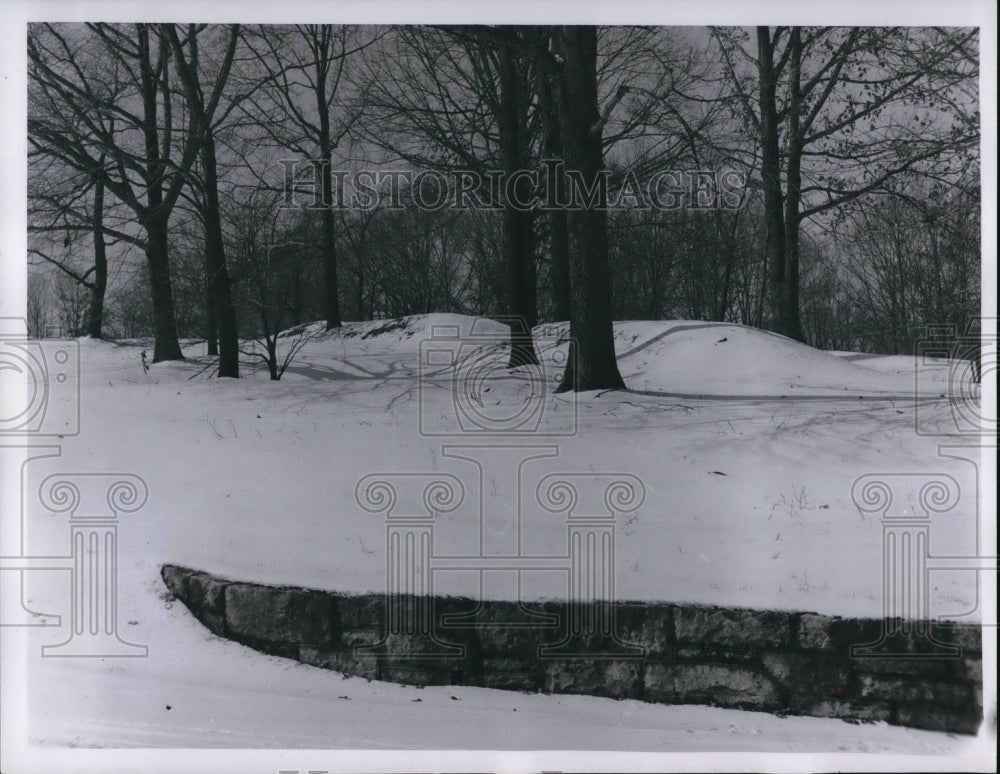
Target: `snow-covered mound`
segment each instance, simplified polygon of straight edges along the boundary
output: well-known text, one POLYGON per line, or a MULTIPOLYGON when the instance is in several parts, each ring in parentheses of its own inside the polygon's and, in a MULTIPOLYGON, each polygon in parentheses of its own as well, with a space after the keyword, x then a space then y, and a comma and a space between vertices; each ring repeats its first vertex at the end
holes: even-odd
POLYGON ((677 322, 673 323, 622 323, 615 327, 621 332, 633 328, 636 344, 624 352, 619 351, 620 367, 630 389, 660 391, 690 395, 761 396, 887 396, 940 395, 942 386, 934 379, 915 379, 912 358, 906 358, 909 368, 875 369, 865 366, 866 361, 853 361, 824 352, 779 335, 734 324, 677 322))
MULTIPOLYGON (((977 393, 967 364, 942 360, 919 362, 914 357, 821 351, 774 333, 735 324, 691 321, 630 321, 614 323, 614 339, 621 372, 629 390, 683 396, 724 397, 813 397, 930 398, 977 393)), ((300 376, 313 381, 331 378, 370 376, 383 368, 367 369, 362 364, 397 355, 393 376, 441 376, 446 370, 492 356, 495 378, 507 377, 509 328, 500 321, 457 314, 424 314, 392 319, 345 323, 341 328, 325 332, 322 322, 309 323, 284 331, 279 338, 279 350, 301 336, 308 340, 288 370, 289 382, 300 376), (443 369, 420 359, 421 350, 450 348, 458 354, 452 364, 443 369)), ((547 386, 557 382, 565 363, 571 327, 566 322, 541 324, 533 329, 534 344, 543 365, 547 386)), ((188 350, 188 355, 198 355, 197 344, 188 350)), ((110 346, 90 341, 91 346, 110 346)))
MULTIPOLYGON (((774 333, 735 324, 676 320, 615 322, 614 339, 620 369, 629 389, 697 396, 786 397, 807 396, 848 397, 940 397, 960 389, 967 395, 972 372, 965 364, 933 359, 922 363, 910 356, 887 356, 821 351, 774 333)), ((478 347, 495 353, 498 366, 506 364, 508 329, 502 322, 456 314, 427 314, 396 319, 345 324, 340 330, 321 333, 321 325, 303 326, 320 335, 304 351, 315 357, 342 355, 348 345, 359 354, 413 354, 435 341, 461 340, 467 358, 478 347)), ((557 377, 564 365, 571 329, 566 322, 537 325, 533 332, 537 352, 550 377, 557 377)))

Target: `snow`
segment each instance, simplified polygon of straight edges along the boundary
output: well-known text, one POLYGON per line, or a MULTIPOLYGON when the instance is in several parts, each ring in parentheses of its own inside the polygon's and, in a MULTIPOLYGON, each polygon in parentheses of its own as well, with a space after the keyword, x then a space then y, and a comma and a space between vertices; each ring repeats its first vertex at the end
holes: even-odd
MULTIPOLYGON (((971 739, 880 724, 855 725, 836 720, 775 715, 696 706, 671 706, 577 696, 541 695, 459 686, 417 688, 355 678, 261 654, 209 634, 177 602, 169 609, 159 602, 134 613, 140 620, 122 635, 151 645, 151 658, 101 662, 43 659, 29 672, 29 734, 39 746, 352 749, 419 749, 625 750, 678 753, 699 751, 904 753, 918 755, 957 755, 972 748, 971 739)), ((156 593, 149 581, 143 591, 156 593)))
MULTIPOLYGON (((781 337, 735 325, 677 321, 618 323, 614 339, 629 392, 551 395, 567 346, 567 325, 545 325, 535 330, 543 366, 507 370, 503 325, 476 321, 477 344, 461 353, 484 364, 485 381, 455 386, 450 366, 420 367, 429 337, 458 329, 467 338, 474 320, 455 314, 349 324, 338 332, 306 327, 311 337, 279 383, 260 368, 239 380, 213 379, 202 343, 187 345, 188 361, 140 367, 141 341, 115 344, 82 339, 82 434, 61 439, 61 457, 35 460, 25 468, 27 493, 52 472, 121 471, 141 475, 151 492, 145 508, 120 520, 121 637, 151 646, 147 660, 28 659, 28 739, 42 746, 561 749, 865 752, 959 754, 970 741, 895 727, 694 707, 668 707, 585 697, 539 696, 461 687, 417 689, 360 680, 262 655, 210 635, 178 604, 164 599, 158 567, 169 561, 236 579, 356 592, 385 590, 384 519, 355 503, 356 483, 369 473, 450 472, 463 479, 465 502, 435 522, 435 553, 475 552, 480 500, 501 543, 518 529, 517 495, 499 474, 481 486, 473 464, 442 453, 442 444, 491 443, 490 439, 427 435, 455 421, 455 400, 471 401, 494 417, 512 417, 544 385, 544 407, 538 432, 516 442, 555 449, 553 456, 525 465, 524 492, 551 471, 635 474, 647 489, 644 505, 617 525, 617 598, 709 603, 875 617, 882 615, 881 523, 860 514, 851 500, 851 485, 861 474, 885 472, 947 473, 963 487, 961 501, 932 539, 950 554, 975 551, 975 465, 938 456, 938 444, 965 439, 916 435, 917 410, 934 427, 948 427, 950 363, 922 364, 915 380, 913 359, 859 358, 817 351, 781 337)), ((935 576, 931 614, 978 619, 976 573, 954 571, 935 576)), ((520 514, 526 554, 565 550, 565 521, 523 505, 520 514)), ((32 553, 66 553, 66 521, 28 500, 26 541, 32 553)), ((29 608, 68 615, 63 573, 28 573, 29 608)), ((539 573, 521 590, 528 599, 565 595, 565 581, 539 573)), ((35 628, 27 638, 28 652, 65 638, 65 632, 35 628)), ((439 590, 469 594, 465 578, 458 573, 440 583, 439 590)), ((511 597, 517 590, 499 583, 483 593, 511 597)))
POLYGON ((843 358, 835 357, 779 335, 737 325, 713 323, 633 323, 621 325, 623 335, 635 326, 638 345, 628 350, 624 365, 627 384, 633 389, 650 390, 696 395, 755 397, 843 396, 912 399, 914 395, 940 394, 937 380, 923 380, 915 385, 912 357, 908 368, 888 373, 843 358), (643 335, 654 325, 665 329, 648 338, 643 335))
MULTIPOLYGON (((618 597, 624 599, 711 603, 863 616, 881 615, 881 522, 860 514, 851 501, 852 483, 867 472, 947 472, 968 492, 974 491, 974 467, 936 456, 941 438, 914 434, 913 374, 881 373, 770 334, 727 324, 620 323, 615 334, 626 384, 645 393, 596 393, 548 396, 539 433, 518 442, 558 448, 558 457, 526 465, 524 491, 552 471, 628 472, 646 485, 646 503, 617 531, 618 597)), ((435 328, 471 325, 470 317, 436 315, 407 319, 407 326, 372 336, 386 321, 351 325, 342 333, 321 334, 305 347, 279 384, 260 371, 237 381, 210 378, 201 359, 155 365, 145 375, 137 362, 140 347, 84 341, 83 433, 65 440, 62 459, 32 463, 38 475, 71 467, 132 471, 147 480, 151 499, 135 529, 150 538, 151 561, 191 565, 229 578, 358 592, 384 590, 383 519, 355 504, 355 486, 368 473, 449 471, 461 477, 467 492, 462 508, 437 518, 440 554, 475 550, 480 490, 472 464, 442 458, 441 445, 462 443, 463 438, 420 435, 420 409, 431 431, 456 425, 451 369, 434 366, 420 379, 420 346, 435 328)), ((482 332, 496 337, 468 356, 488 361, 484 391, 497 418, 512 415, 541 383, 550 384, 557 368, 506 370, 503 327, 493 323, 482 332)), ((959 617, 976 606, 974 573, 942 573, 932 598, 932 614, 959 617)), ((565 539, 565 521, 526 507, 522 516, 529 553, 558 552, 565 539)), ((975 543, 975 502, 965 496, 935 540, 958 553, 975 543)), ((491 483, 492 529, 515 529, 515 495, 504 480, 491 483)), ((565 353, 565 326, 541 326, 538 346, 547 365, 565 353)), ((522 591, 530 598, 560 596, 559 581, 539 576, 522 591)), ((921 386, 934 395, 948 376, 945 368, 921 386)), ((934 400, 921 408, 944 419, 948 405, 934 400)))

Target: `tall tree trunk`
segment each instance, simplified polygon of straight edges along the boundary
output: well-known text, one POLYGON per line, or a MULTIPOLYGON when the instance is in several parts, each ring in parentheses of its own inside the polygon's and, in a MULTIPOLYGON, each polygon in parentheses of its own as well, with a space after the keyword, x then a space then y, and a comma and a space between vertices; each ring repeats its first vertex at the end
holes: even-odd
POLYGON ((793 176, 793 168, 798 166, 789 163, 789 191, 785 222, 786 242, 785 254, 786 262, 783 288, 781 334, 800 341, 806 340, 802 329, 799 302, 799 270, 800 242, 799 238, 800 218, 798 208, 798 182, 795 183, 797 193, 791 194, 793 178, 798 179, 797 171, 793 176))
POLYGON ((365 281, 363 268, 359 267, 359 273, 357 278, 356 287, 355 299, 357 319, 361 321, 368 319, 366 312, 364 301, 365 297, 365 281))
POLYGON ((330 106, 327 101, 327 85, 325 69, 318 66, 315 88, 319 118, 319 148, 321 159, 322 181, 322 193, 323 287, 323 300, 326 319, 326 330, 338 328, 342 326, 339 298, 335 221, 333 195, 333 174, 331 157, 334 147, 330 122, 330 106))
POLYGON ((276 345, 277 337, 277 331, 272 334, 266 337, 267 363, 269 375, 271 381, 279 381, 280 378, 276 345))
POLYGON ((800 27, 792 27, 789 40, 790 54, 788 63, 789 71, 789 131, 786 168, 787 177, 784 222, 785 244, 785 260, 780 333, 800 341, 804 341, 799 306, 799 277, 801 174, 801 164, 804 140, 800 124, 800 117, 804 109, 800 88, 802 44, 800 27))
POLYGON ((219 356, 218 324, 210 279, 211 273, 208 245, 206 240, 204 247, 204 282, 203 293, 205 316, 205 333, 208 356, 219 356))
POLYGON ((714 214, 717 240, 724 245, 724 262, 722 284, 717 303, 716 312, 713 319, 723 323, 730 308, 733 291, 732 285, 736 264, 735 240, 738 221, 738 215, 734 216, 732 230, 727 230, 722 211, 717 209, 714 214))
POLYGON ((218 326, 211 287, 208 279, 211 275, 209 264, 207 245, 206 244, 205 265, 205 278, 206 278, 204 291, 206 322, 205 334, 207 343, 207 355, 212 356, 219 356, 218 333, 218 326))
MULTIPOLYGON (((99 177, 96 182, 92 221, 92 228, 94 244, 94 280, 90 287, 90 302, 86 320, 87 335, 96 339, 102 338, 104 309, 104 301, 107 285, 107 256, 103 225, 104 203, 104 179, 99 177)), ((104 155, 100 162, 104 163, 104 155)))
POLYGON ((174 305, 169 267, 167 240, 168 232, 168 216, 158 209, 146 222, 147 241, 146 252, 149 275, 154 321, 154 347, 153 362, 184 359, 180 348, 174 314, 174 305))
MULTIPOLYGON (((530 211, 519 207, 505 196, 503 213, 504 247, 508 278, 508 308, 511 316, 510 325, 511 334, 509 368, 538 363, 532 337, 532 329, 537 322, 536 280, 532 215, 530 211)), ((505 173, 505 190, 520 201, 526 201, 530 195, 527 181, 522 177, 516 179, 516 190, 512 191, 509 182, 517 172, 526 168, 526 153, 527 111, 522 94, 524 83, 520 75, 515 53, 505 45, 499 52, 500 80, 500 137, 505 173)))
MULTIPOLYGON (((625 389, 614 351, 611 289, 608 256, 608 231, 605 189, 589 207, 579 209, 572 207, 568 213, 569 243, 572 295, 569 358, 558 392, 603 389, 625 389)), ((598 104, 597 71, 597 29, 592 26, 562 26, 556 33, 556 49, 561 55, 554 91, 561 129, 563 157, 567 170, 579 171, 585 184, 596 184, 603 165, 602 133, 603 123, 598 104)))
POLYGON ((198 141, 196 146, 202 166, 202 193, 201 214, 205 232, 205 254, 210 307, 218 336, 220 377, 239 378, 239 355, 237 326, 225 253, 218 188, 216 149, 214 140, 213 117, 218 98, 227 79, 238 37, 238 25, 230 29, 229 47, 211 96, 206 100, 199 82, 199 56, 196 27, 188 24, 188 61, 174 25, 165 25, 160 29, 165 44, 168 40, 173 52, 175 65, 185 93, 187 105, 191 113, 191 136, 198 141))
POLYGON ((293 292, 291 314, 292 312, 292 326, 299 326, 302 322, 304 300, 303 302, 302 281, 302 277, 301 272, 296 271, 294 276, 293 285, 293 292))
MULTIPOLYGON (((332 207, 332 172, 328 163, 323 166, 323 195, 325 204, 322 213, 323 263, 323 296, 327 330, 339 328, 342 324, 339 300, 335 223, 332 207)), ((328 154, 325 158, 330 159, 328 154)))
MULTIPOLYGON (((158 93, 160 85, 153 69, 147 24, 136 24, 137 36, 141 54, 140 65, 143 106, 143 128, 145 152, 145 178, 147 184, 145 229, 147 233, 146 255, 150 282, 154 321, 154 363, 169 360, 183 360, 176 328, 174 303, 169 265, 168 240, 168 223, 172 205, 165 204, 163 191, 166 167, 161 158, 159 143, 158 93)), ((166 58, 165 49, 158 56, 166 58)))
MULTIPOLYGON (((552 316, 555 321, 568 321, 571 316, 571 294, 567 213, 563 208, 555 207, 548 212, 549 227, 550 278, 552 297, 552 316)), ((561 131, 558 112, 554 103, 552 87, 544 62, 539 62, 537 69, 539 103, 544 119, 545 127, 544 144, 545 154, 548 159, 557 159, 561 154, 561 131)), ((559 181, 557 177, 547 183, 558 188, 559 181)), ((551 191, 550 195, 558 200, 557 191, 551 191)))
POLYGON ((772 329, 783 333, 786 272, 783 203, 781 184, 781 169, 776 101, 776 78, 774 70, 774 50, 769 27, 757 27, 760 125, 765 216, 768 275, 770 290, 772 329))
POLYGON ((553 297, 553 318, 557 321, 569 320, 571 316, 571 296, 572 292, 570 274, 568 221, 566 211, 560 208, 555 208, 550 213, 550 245, 552 293, 553 297))
POLYGON ((204 221, 209 287, 214 315, 217 324, 219 344, 219 377, 239 378, 239 349, 236 318, 226 260, 221 221, 214 138, 210 128, 206 127, 201 152, 204 180, 204 221))

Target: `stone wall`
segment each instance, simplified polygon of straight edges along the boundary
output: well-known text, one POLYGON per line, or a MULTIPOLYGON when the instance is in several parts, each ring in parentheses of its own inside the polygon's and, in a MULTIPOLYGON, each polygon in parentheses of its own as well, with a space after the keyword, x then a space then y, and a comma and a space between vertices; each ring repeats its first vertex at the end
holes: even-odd
POLYGON ((228 581, 194 570, 165 564, 160 572, 167 587, 212 632, 266 652, 347 674, 414 685, 459 684, 535 692, 574 693, 666 703, 692 703, 864 721, 880 721, 920 728, 974 734, 982 718, 981 629, 925 623, 841 618, 814 614, 656 603, 629 603, 573 610, 565 602, 478 602, 464 598, 395 598, 391 604, 384 595, 356 595, 228 581), (605 632, 601 634, 571 636, 570 631, 605 632))

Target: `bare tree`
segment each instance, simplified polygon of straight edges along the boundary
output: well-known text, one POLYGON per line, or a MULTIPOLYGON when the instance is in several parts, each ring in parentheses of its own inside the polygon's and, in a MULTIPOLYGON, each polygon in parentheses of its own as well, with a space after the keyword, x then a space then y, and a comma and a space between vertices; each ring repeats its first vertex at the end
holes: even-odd
POLYGON ((298 352, 317 333, 300 324, 302 277, 308 263, 309 243, 296 239, 298 223, 281 228, 281 193, 258 187, 243 193, 235 193, 226 201, 222 212, 229 244, 235 257, 234 276, 239 300, 249 313, 243 327, 246 335, 255 346, 241 350, 243 354, 265 363, 272 381, 279 381, 298 352), (279 339, 285 342, 284 353, 279 353, 279 339))
MULTIPOLYGON (((531 192, 528 182, 519 172, 528 169, 530 156, 529 115, 528 107, 531 97, 527 67, 528 58, 521 55, 521 44, 499 46, 497 61, 499 80, 499 135, 505 175, 503 218, 505 262, 507 266, 511 334, 509 367, 539 364, 532 338, 532 329, 537 323, 537 278, 535 238, 532 211, 516 204, 528 200, 531 192), (510 180, 516 180, 513 191, 510 180)), ((514 30, 513 34, 518 37, 522 32, 514 30)))
POLYGON ((222 230, 215 134, 218 122, 224 120, 235 104, 231 99, 228 110, 217 111, 229 78, 239 38, 239 25, 229 25, 219 45, 223 53, 215 74, 209 79, 200 70, 202 58, 199 47, 199 35, 205 35, 207 28, 189 24, 182 42, 175 25, 161 25, 160 31, 173 51, 174 64, 186 98, 186 104, 191 114, 189 133, 196 137, 201 165, 201 189, 203 194, 201 212, 205 235, 205 252, 211 312, 217 327, 219 343, 219 377, 239 378, 239 345, 235 309, 233 304, 222 230), (206 94, 203 82, 208 84, 210 91, 206 94))
POLYGON ((84 335, 87 311, 89 306, 89 294, 86 288, 64 273, 57 276, 56 287, 56 295, 60 322, 65 334, 71 337, 78 337, 84 335))
POLYGON ((45 274, 29 273, 27 280, 26 318, 28 338, 41 339, 46 337, 49 324, 49 312, 51 301, 51 290, 49 278, 45 274))
POLYGON ((343 25, 308 24, 289 27, 265 27, 248 30, 246 38, 270 86, 248 102, 257 117, 268 116, 260 124, 270 138, 299 157, 313 161, 314 165, 304 164, 303 171, 319 176, 323 256, 323 299, 327 331, 342 324, 340 309, 334 187, 333 157, 357 116, 345 96, 348 67, 354 56, 372 43, 355 28, 343 25))
POLYGON ((893 179, 916 170, 932 177, 954 179, 967 168, 980 138, 974 100, 969 104, 969 86, 977 77, 976 30, 909 28, 835 28, 761 27, 756 30, 756 54, 748 49, 744 30, 714 30, 747 124, 758 138, 763 180, 772 328, 794 338, 803 338, 799 305, 799 254, 802 223, 871 193, 887 191, 893 179), (753 62, 755 73, 743 68, 753 62))
MULTIPOLYGON (((33 226, 29 226, 29 233, 36 229, 43 231, 49 237, 53 236, 57 222, 63 221, 66 234, 61 246, 54 244, 45 248, 38 243, 37 230, 28 251, 29 259, 37 258, 56 267, 65 275, 89 291, 90 300, 83 327, 89 337, 101 338, 103 334, 104 298, 107 287, 108 275, 107 245, 103 227, 104 207, 104 185, 98 180, 93 186, 93 202, 91 208, 92 265, 85 269, 78 267, 79 244, 75 238, 78 234, 72 220, 74 209, 70 204, 60 204, 53 211, 56 220, 39 222, 38 208, 32 207, 33 226)), ((83 192, 74 192, 72 197, 85 196, 83 192)), ((37 202, 37 197, 31 197, 32 203, 37 202)))
POLYGON ((472 312, 466 301, 471 280, 468 268, 468 238, 466 222, 467 213, 442 210, 435 212, 410 207, 402 210, 381 212, 373 225, 371 237, 379 244, 379 258, 374 268, 373 278, 376 309, 384 314, 395 317, 411 314, 424 314, 438 311, 464 313, 472 312))
POLYGON ((502 169, 505 180, 514 180, 514 186, 501 185, 499 206, 502 210, 503 252, 506 271, 504 315, 511 327, 510 366, 538 364, 531 331, 538 319, 536 213, 510 200, 527 201, 532 194, 528 180, 515 174, 530 168, 537 155, 538 115, 533 105, 532 82, 534 31, 530 28, 512 26, 503 28, 485 27, 400 28, 368 57, 360 102, 366 119, 358 125, 360 135, 392 155, 427 170, 454 171, 482 177, 502 169))
POLYGON ((301 325, 286 330, 294 300, 295 282, 300 270, 296 245, 288 242, 261 246, 247 256, 240 271, 249 303, 257 312, 257 332, 252 338, 260 349, 244 350, 244 354, 255 357, 265 364, 272 381, 279 381, 299 351, 315 334, 301 325), (279 339, 285 339, 285 351, 279 355, 278 346, 279 339))
MULTIPOLYGON (((69 167, 57 158, 49 156, 35 156, 32 160, 34 173, 28 183, 29 221, 29 261, 41 260, 51 265, 86 288, 91 296, 85 324, 86 334, 93 338, 103 338, 104 306, 109 274, 109 251, 121 244, 143 247, 143 243, 119 217, 111 218, 114 203, 109 200, 103 180, 98 176, 92 176, 69 167)), ((98 161, 103 165, 107 159, 102 155, 98 161)))
POLYGON ((29 27, 28 46, 29 108, 28 137, 33 155, 55 156, 67 165, 102 182, 106 190, 131 209, 145 233, 144 244, 149 273, 155 336, 153 362, 183 358, 178 341, 167 245, 169 219, 199 150, 199 135, 175 126, 172 87, 169 76, 169 46, 161 44, 154 28, 142 23, 130 26, 104 24, 70 25, 34 24, 29 27), (180 154, 175 154, 174 143, 176 129, 182 129, 180 154))
POLYGON ((374 312, 374 299, 377 287, 376 282, 376 254, 380 246, 373 227, 375 220, 380 215, 380 208, 374 206, 368 208, 342 209, 338 211, 341 219, 339 231, 346 249, 341 252, 345 259, 341 265, 346 274, 345 296, 348 300, 348 314, 354 314, 350 319, 364 320, 373 318, 374 312))
POLYGON ((608 260, 607 191, 600 188, 599 179, 603 169, 603 130, 614 103, 607 105, 602 116, 598 100, 597 67, 597 29, 589 26, 565 26, 554 29, 552 36, 552 55, 549 60, 554 105, 559 117, 561 155, 566 169, 578 174, 588 185, 597 187, 597 200, 584 207, 572 206, 567 214, 568 225, 572 308, 569 355, 559 391, 583 391, 599 389, 624 389, 624 383, 618 369, 614 346, 610 274, 608 260))
POLYGON ((910 181, 897 197, 881 197, 877 207, 860 202, 851 207, 836 243, 844 259, 846 280, 852 288, 858 308, 855 333, 867 349, 893 353, 911 353, 917 340, 927 335, 927 328, 952 331, 951 336, 963 336, 970 322, 978 317, 981 300, 980 279, 979 210, 968 206, 963 192, 940 185, 929 185, 919 179, 910 181))

